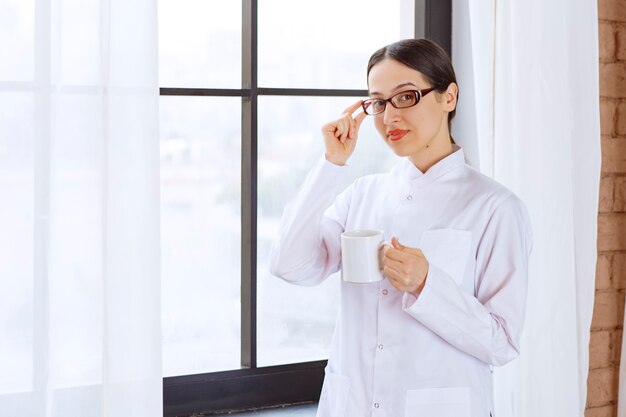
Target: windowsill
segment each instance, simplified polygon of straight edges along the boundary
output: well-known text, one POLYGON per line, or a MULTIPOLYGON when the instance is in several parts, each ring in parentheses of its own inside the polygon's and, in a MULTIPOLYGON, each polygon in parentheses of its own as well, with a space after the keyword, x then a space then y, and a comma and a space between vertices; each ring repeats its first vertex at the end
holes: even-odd
POLYGON ((248 416, 261 417, 314 417, 317 409, 317 403, 309 404, 275 408, 257 411, 229 414, 229 416, 235 416, 244 417, 248 416))

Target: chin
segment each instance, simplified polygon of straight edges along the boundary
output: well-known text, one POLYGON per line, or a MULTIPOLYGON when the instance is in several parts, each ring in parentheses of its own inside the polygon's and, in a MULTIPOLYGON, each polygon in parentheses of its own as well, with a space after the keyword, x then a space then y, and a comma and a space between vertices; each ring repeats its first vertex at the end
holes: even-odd
POLYGON ((389 147, 395 155, 399 156, 400 157, 405 157, 409 155, 411 153, 401 149, 398 149, 398 147, 390 146, 389 147))
MULTIPOLYGON (((420 149, 421 147, 414 146, 415 144, 408 143, 408 141, 403 143, 396 143, 386 140, 385 142, 387 145, 397 156, 404 157, 414 154, 416 151, 416 149, 420 149)), ((405 138, 401 139, 404 140, 405 138)))

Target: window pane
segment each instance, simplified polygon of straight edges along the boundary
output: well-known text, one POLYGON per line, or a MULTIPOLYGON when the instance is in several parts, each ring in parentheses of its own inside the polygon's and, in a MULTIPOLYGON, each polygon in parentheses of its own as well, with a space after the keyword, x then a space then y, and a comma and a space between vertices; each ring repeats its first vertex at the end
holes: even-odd
POLYGON ((162 249, 162 316, 164 377, 240 368, 240 218, 241 98, 177 97, 162 96, 160 100, 161 146, 161 227, 162 249))
MULTIPOLYGON (((95 0, 63 0, 63 7, 58 7, 58 17, 59 23, 59 49, 63 52, 52 56, 58 59, 60 83, 74 85, 98 85, 101 80, 101 72, 102 64, 101 57, 102 39, 105 35, 101 35, 101 1, 95 0)), ((58 30, 55 26, 52 31, 58 30)))
MULTIPOLYGON (((290 97, 259 97, 258 189, 258 361, 260 366, 307 361, 327 358, 339 300, 339 273, 333 275, 318 287, 301 287, 289 284, 269 274, 267 256, 271 243, 277 236, 280 218, 285 205, 294 197, 305 176, 319 158, 323 157, 324 148, 320 130, 322 125, 336 117, 358 98, 290 97)), ((386 146, 374 128, 371 118, 367 118, 362 124, 357 149, 350 160, 354 176, 387 171, 398 159, 386 146)))
POLYGON ((258 49, 259 87, 282 87, 366 89, 366 68, 369 57, 377 49, 400 39, 413 37, 414 25, 414 2, 410 0, 393 0, 385 2, 382 6, 380 0, 352 0, 348 1, 322 0, 305 2, 285 0, 260 0, 258 8, 259 24, 258 49))
POLYGON ((34 197, 33 96, 28 93, 0 93, 0 302, 4 314, 0 316, 0 334, 2 338, 0 345, 0 393, 27 391, 32 390, 33 361, 33 251, 34 239, 33 218, 34 197))
POLYGON ((57 93, 55 107, 54 126, 51 132, 50 147, 49 201, 50 206, 48 259, 46 264, 47 272, 50 330, 49 335, 50 357, 49 381, 60 388, 98 383, 102 380, 103 340, 102 330, 93 324, 102 322, 103 306, 103 216, 103 191, 102 162, 103 158, 102 99, 98 94, 57 93))
POLYGON ((22 0, 3 0, 0 4, 0 58, 0 81, 34 81, 34 40, 35 28, 34 1, 22 0))
POLYGON ((159 0, 159 82, 161 87, 228 88, 241 88, 241 48, 242 16, 241 1, 201 0, 159 0))

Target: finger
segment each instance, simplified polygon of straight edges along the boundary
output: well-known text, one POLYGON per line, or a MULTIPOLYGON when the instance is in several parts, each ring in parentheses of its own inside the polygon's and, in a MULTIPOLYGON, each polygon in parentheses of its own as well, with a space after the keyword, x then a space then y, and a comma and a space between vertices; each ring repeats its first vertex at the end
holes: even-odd
POLYGON ((352 140, 353 139, 357 136, 358 131, 357 133, 356 123, 352 117, 349 117, 350 128, 350 132, 349 136, 352 140))
POLYGON ((330 123, 329 123, 322 125, 321 131, 323 134, 327 132, 331 132, 335 130, 334 129, 330 123))
POLYGON ((406 275, 406 265, 403 263, 399 261, 392 259, 386 259, 384 263, 385 266, 391 268, 396 271, 405 275, 406 275))
POLYGON ((387 279, 392 286, 399 291, 403 291, 403 290, 400 283, 397 279, 387 276, 387 279))
POLYGON ((343 113, 347 113, 350 115, 361 106, 362 102, 363 101, 359 99, 359 100, 348 107, 343 111, 343 113))
POLYGON ((394 246, 394 248, 406 254, 408 254, 414 256, 423 257, 423 254, 421 250, 422 249, 406 246, 400 243, 398 239, 396 237, 392 237, 391 241, 394 246))
POLYGON ((354 120, 355 120, 356 128, 357 132, 359 131, 361 124, 363 121, 367 116, 367 114, 366 113, 362 111, 361 113, 357 114, 357 115, 354 120))
POLYGON ((343 123, 345 124, 346 128, 346 139, 350 138, 351 140, 353 132, 352 119, 350 116, 346 116, 345 118, 344 116, 343 123))
POLYGON ((405 291, 410 284, 410 279, 407 278, 390 269, 386 275, 388 280, 394 287, 400 291, 405 291))
POLYGON ((343 120, 340 122, 342 126, 341 142, 344 143, 349 133, 349 124, 344 120, 343 120))
POLYGON ((334 135, 337 139, 341 140, 341 135, 343 134, 344 130, 342 125, 340 124, 342 123, 338 123, 335 130, 334 135))
POLYGON ((413 257, 411 254, 407 253, 395 248, 389 248, 386 252, 385 250, 384 258, 386 259, 390 259, 395 260, 401 262, 406 262, 410 261, 413 257))
POLYGON ((387 277, 394 281, 399 281, 401 277, 400 273, 396 270, 393 268, 389 266, 385 266, 383 270, 383 271, 387 277))
POLYGON ((401 251, 405 249, 406 247, 400 243, 397 237, 393 236, 391 240, 391 242, 395 249, 401 250, 401 251))

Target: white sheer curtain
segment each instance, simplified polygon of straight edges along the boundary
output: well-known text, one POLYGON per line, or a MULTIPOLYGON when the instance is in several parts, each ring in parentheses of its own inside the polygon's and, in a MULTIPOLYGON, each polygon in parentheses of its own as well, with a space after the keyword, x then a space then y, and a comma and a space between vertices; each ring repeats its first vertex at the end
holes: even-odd
POLYGON ((41 417, 162 417, 162 392, 160 314, 158 93, 157 70, 157 5, 155 0, 0 0, 2 35, 13 36, 11 43, 28 46, 23 63, 16 48, 13 56, 3 54, 0 69, 0 259, 0 416, 41 417), (14 64, 24 65, 13 72, 4 69, 14 64))
POLYGON ((476 2, 464 0, 454 0, 453 5, 453 58, 460 82, 460 108, 455 126, 455 139, 469 150, 469 159, 483 172, 509 187, 523 199, 530 212, 534 234, 534 246, 531 262, 526 320, 520 357, 513 362, 494 371, 496 417, 552 416, 559 417, 583 416, 586 399, 589 336, 594 294, 598 203, 601 155, 600 151, 597 1, 559 0, 547 2, 541 0, 476 2))

